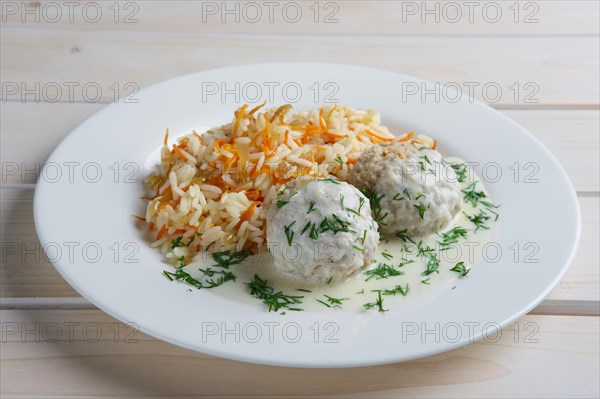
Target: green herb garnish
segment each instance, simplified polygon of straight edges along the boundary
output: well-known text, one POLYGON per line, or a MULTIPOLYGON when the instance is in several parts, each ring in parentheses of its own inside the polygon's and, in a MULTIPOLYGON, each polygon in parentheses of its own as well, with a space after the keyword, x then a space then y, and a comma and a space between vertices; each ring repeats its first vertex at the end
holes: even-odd
POLYGON ((401 271, 396 269, 392 266, 388 264, 384 263, 379 263, 377 267, 373 269, 363 272, 367 277, 365 281, 367 281, 374 277, 377 279, 386 279, 390 277, 402 275, 405 274, 401 271))
POLYGON ((466 238, 468 232, 466 228, 458 226, 445 233, 439 235, 443 240, 438 242, 443 249, 447 249, 451 245, 457 243, 460 238, 466 238))
POLYGON ((287 240, 289 246, 291 246, 294 235, 294 231, 291 230, 291 228, 296 222, 297 221, 293 221, 290 225, 286 226, 284 226, 284 230, 287 240))
POLYGON ((255 274, 253 280, 245 284, 250 288, 250 294, 263 302, 268 307, 268 311, 277 311, 282 308, 294 311, 300 311, 304 309, 289 306, 291 305, 302 304, 301 300, 303 296, 288 295, 280 291, 275 292, 273 288, 267 285, 267 280, 262 280, 259 276, 255 274))
POLYGON ((478 203, 481 199, 488 197, 483 191, 476 191, 477 181, 473 181, 475 182, 470 183, 466 188, 462 190, 464 202, 470 204, 474 207, 477 207, 478 203))
POLYGON ((385 195, 383 194, 379 196, 374 192, 370 190, 363 190, 363 194, 369 199, 374 221, 379 224, 385 225, 384 221, 388 214, 386 211, 384 214, 380 204, 381 200, 385 195))
POLYGON ((435 272, 435 273, 439 273, 439 269, 440 261, 435 253, 435 249, 425 244, 421 241, 418 245, 417 249, 418 251, 417 255, 425 257, 426 265, 426 270, 420 274, 426 276, 428 276, 435 272))
POLYGON ((375 302, 371 303, 367 303, 363 304, 363 307, 368 310, 372 308, 377 307, 379 312, 385 312, 389 310, 383 308, 383 301, 382 294, 381 290, 375 290, 371 292, 377 292, 378 294, 376 299, 375 302))
POLYGON ((405 287, 400 286, 402 285, 397 285, 397 286, 390 290, 383 290, 382 295, 394 295, 398 294, 404 297, 408 294, 409 290, 409 287, 408 282, 405 287))
POLYGON ((459 262, 452 268, 449 270, 459 273, 461 277, 466 277, 470 270, 470 269, 465 266, 464 262, 460 261, 462 262, 459 262))
POLYGON ((414 204, 413 207, 414 207, 418 210, 419 214, 419 216, 422 220, 424 217, 424 213, 425 215, 426 210, 425 206, 422 204, 414 204))
POLYGON ((187 246, 182 242, 183 236, 180 236, 173 240, 171 240, 171 248, 174 249, 178 247, 182 247, 187 246))
POLYGON ((241 262, 249 256, 253 254, 252 252, 246 250, 242 250, 237 252, 233 251, 216 252, 212 254, 213 259, 216 261, 218 266, 225 268, 227 268, 232 265, 237 264, 241 262))
POLYGON ((324 298, 325 297, 327 302, 324 301, 319 299, 316 299, 316 301, 330 308, 332 307, 337 308, 342 308, 342 301, 351 299, 349 298, 335 298, 324 294, 324 298))
POLYGON ((414 244, 415 244, 415 241, 414 241, 409 237, 407 233, 407 229, 403 229, 405 230, 397 231, 395 235, 395 236, 399 238, 404 242, 410 242, 414 244))

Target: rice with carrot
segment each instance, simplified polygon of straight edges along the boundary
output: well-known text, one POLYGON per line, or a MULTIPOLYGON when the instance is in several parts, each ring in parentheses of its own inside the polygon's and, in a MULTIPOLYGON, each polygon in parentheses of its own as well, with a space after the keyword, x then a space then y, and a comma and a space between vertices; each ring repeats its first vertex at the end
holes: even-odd
POLYGON ((150 245, 157 247, 173 261, 192 257, 201 251, 256 250, 262 247, 266 240, 266 214, 282 186, 300 175, 321 178, 333 176, 343 181, 364 149, 376 143, 392 141, 416 141, 434 147, 435 143, 424 135, 414 139, 412 133, 396 138, 381 122, 380 114, 373 110, 359 110, 340 105, 331 105, 307 112, 295 111, 290 104, 262 111, 263 104, 251 109, 245 105, 236 110, 232 122, 200 134, 196 132, 181 138, 169 148, 167 131, 162 149, 160 169, 145 180, 152 193, 148 200, 145 221, 156 240, 150 245))

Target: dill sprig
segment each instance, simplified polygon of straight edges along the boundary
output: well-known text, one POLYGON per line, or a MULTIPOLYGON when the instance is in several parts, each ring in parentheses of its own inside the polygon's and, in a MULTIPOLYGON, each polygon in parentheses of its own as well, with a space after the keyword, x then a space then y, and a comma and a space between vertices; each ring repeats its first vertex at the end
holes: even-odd
POLYGON ((207 288, 212 288, 217 287, 229 281, 235 281, 236 277, 233 273, 227 270, 232 265, 238 264, 253 253, 249 251, 225 251, 221 252, 216 252, 211 255, 217 264, 205 269, 199 268, 198 270, 203 273, 203 278, 199 280, 193 277, 188 273, 184 271, 183 257, 177 258, 181 263, 174 273, 164 269, 163 274, 171 281, 181 281, 198 289, 207 288), (218 267, 225 270, 214 269, 212 267, 218 267))
POLYGON ((377 308, 379 312, 385 312, 389 310, 383 308, 383 304, 382 291, 380 290, 374 290, 371 292, 377 292, 377 296, 375 302, 362 304, 365 309, 377 308))
POLYGON ((425 214, 426 210, 425 206, 423 204, 417 203, 418 204, 413 204, 413 208, 414 206, 418 211, 420 219, 423 219, 425 214))
POLYGON ((435 249, 420 241, 417 248, 417 255, 425 258, 426 266, 426 270, 420 274, 424 276, 428 276, 435 272, 435 273, 439 273, 440 260, 438 258, 435 253, 435 249))
POLYGON ((290 246, 292 245, 293 238, 295 233, 294 232, 291 228, 296 222, 295 219, 292 223, 286 226, 284 226, 284 232, 286 236, 289 247, 290 246))
POLYGON ((362 190, 363 194, 369 199, 374 221, 381 225, 387 225, 383 222, 388 215, 388 212, 384 213, 381 207, 381 199, 386 195, 382 194, 379 196, 374 192, 370 190, 362 190))
POLYGON ((227 268, 232 265, 237 264, 241 262, 249 256, 253 254, 252 252, 246 250, 238 251, 233 251, 229 250, 231 251, 216 252, 211 255, 219 267, 227 268))
POLYGON ((449 246, 458 243, 459 238, 466 238, 468 231, 465 227, 458 226, 454 228, 446 232, 447 233, 437 234, 443 239, 438 242, 443 249, 448 249, 449 246))
POLYGON ((276 291, 271 287, 267 285, 267 280, 262 280, 259 276, 255 274, 253 279, 245 284, 250 288, 250 294, 263 302, 268 307, 268 311, 277 311, 282 308, 293 311, 300 311, 304 309, 289 306, 291 305, 302 304, 301 300, 304 296, 299 296, 286 294, 281 291, 276 291))
POLYGON ((415 244, 415 241, 408 236, 408 230, 406 229, 402 229, 404 230, 397 231, 395 234, 395 236, 399 238, 404 242, 410 242, 414 244, 415 244))
POLYGON ((468 220, 472 222, 475 226, 475 232, 476 232, 480 229, 484 230, 488 230, 489 228, 486 224, 487 221, 491 219, 491 217, 489 214, 482 210, 480 210, 478 214, 474 215, 469 215, 465 213, 466 216, 468 220))
POLYGON ((409 285, 407 282, 404 288, 400 285, 396 285, 393 289, 389 290, 387 289, 382 291, 382 295, 396 295, 398 294, 404 297, 408 294, 409 290, 409 285))
POLYGON ((463 261, 459 262, 452 268, 449 270, 459 273, 461 277, 467 277, 468 272, 469 274, 470 269, 466 267, 463 261))
POLYGON ((384 263, 379 263, 377 267, 373 269, 363 272, 364 275, 368 276, 365 281, 367 281, 374 277, 377 279, 388 279, 386 278, 402 275, 405 273, 396 269, 392 266, 388 264, 384 263))
POLYGON ((484 191, 477 191, 476 188, 478 181, 474 181, 468 185, 465 189, 461 190, 463 194, 463 199, 465 203, 470 203, 474 208, 478 206, 479 201, 487 197, 484 191))
POLYGON ((464 163, 453 162, 450 162, 443 160, 443 164, 446 165, 450 166, 454 171, 457 177, 457 181, 461 183, 467 181, 468 165, 464 163))
POLYGON ((329 308, 333 307, 334 308, 339 308, 341 309, 343 304, 342 302, 346 300, 349 300, 351 298, 335 298, 324 294, 325 300, 327 301, 319 300, 321 299, 316 299, 316 301, 320 303, 329 308))

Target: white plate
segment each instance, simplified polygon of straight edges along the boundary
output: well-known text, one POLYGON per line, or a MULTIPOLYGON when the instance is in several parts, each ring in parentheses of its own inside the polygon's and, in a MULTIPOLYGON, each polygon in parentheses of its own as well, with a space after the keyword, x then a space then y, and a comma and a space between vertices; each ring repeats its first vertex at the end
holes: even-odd
POLYGON ((411 95, 415 88, 433 90, 434 84, 394 73, 344 65, 291 63, 240 66, 202 72, 163 82, 135 94, 138 103, 114 103, 87 120, 66 137, 49 158, 36 189, 34 206, 35 220, 40 240, 61 275, 86 299, 123 322, 134 323, 145 333, 183 347, 213 355, 257 363, 306 367, 339 367, 372 365, 413 359, 456 348, 487 335, 488 339, 497 340, 497 327, 509 324, 537 305, 561 278, 574 254, 579 237, 580 217, 576 195, 565 173, 551 153, 519 125, 485 105, 462 95, 457 102, 449 91, 436 102, 434 95, 411 95), (497 262, 477 265, 465 280, 420 306, 404 309, 400 305, 383 314, 374 311, 290 312, 284 316, 266 311, 261 303, 239 303, 204 290, 191 292, 183 285, 170 282, 160 273, 165 267, 157 250, 148 247, 131 215, 143 214, 142 189, 139 182, 146 174, 167 127, 173 136, 189 129, 216 126, 231 120, 233 110, 244 102, 261 102, 267 98, 272 105, 293 101, 297 109, 310 109, 332 100, 358 108, 380 109, 384 124, 397 133, 412 130, 437 138, 443 154, 481 163, 475 170, 493 180, 495 169, 503 173, 497 182, 485 182, 494 200, 501 205, 497 247, 503 252, 497 262))

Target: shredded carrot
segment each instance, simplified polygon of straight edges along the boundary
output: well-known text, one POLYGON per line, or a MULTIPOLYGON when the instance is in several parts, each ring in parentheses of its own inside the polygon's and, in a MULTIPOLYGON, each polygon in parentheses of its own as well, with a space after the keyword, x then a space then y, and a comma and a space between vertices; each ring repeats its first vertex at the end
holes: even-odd
POLYGON ((202 143, 204 140, 204 138, 194 130, 192 130, 192 132, 202 143))
POLYGON ((173 149, 175 152, 182 160, 187 161, 189 161, 188 160, 176 144, 173 144, 173 149))
POLYGON ((293 107, 289 104, 287 104, 282 106, 281 106, 277 109, 273 115, 270 120, 270 122, 272 122, 280 116, 284 115, 285 112, 283 111, 286 111, 292 108, 293 107))
POLYGON ((330 123, 330 119, 334 110, 336 109, 336 108, 335 104, 328 113, 326 119, 326 123, 328 124, 330 123))
POLYGON ((263 103, 257 106, 251 110, 249 111, 249 115, 253 115, 254 113, 265 105, 267 101, 265 100, 263 103))
POLYGON ((257 189, 253 189, 253 190, 246 191, 245 194, 248 199, 255 201, 259 199, 260 195, 260 193, 257 189))
POLYGON ((136 215, 132 215, 132 217, 134 217, 136 219, 141 221, 145 221, 146 219, 140 216, 136 215))
POLYGON ((402 142, 406 142, 410 140, 414 135, 414 134, 415 133, 411 132, 397 141, 402 142))
POLYGON ((168 230, 166 225, 163 225, 163 226, 159 231, 157 235, 156 239, 159 240, 167 233, 167 229, 168 230))
POLYGON ((169 137, 169 130, 167 127, 166 132, 164 138, 163 144, 165 145, 163 146, 167 146, 168 139, 169 137))
POLYGON ((244 221, 249 220, 254 211, 255 207, 261 203, 259 201, 255 201, 240 215, 240 219, 236 226, 237 229, 243 222, 244 221))
POLYGON ((246 109, 248 108, 248 104, 244 104, 244 105, 234 112, 235 117, 235 121, 232 134, 231 140, 234 141, 236 137, 240 122, 244 114, 246 109))
POLYGON ((324 111, 322 107, 321 106, 319 113, 319 122, 320 126, 324 133, 326 133, 328 130, 327 126, 324 119, 323 120, 323 115, 324 111))
POLYGON ((371 131, 367 129, 366 132, 369 136, 383 142, 388 142, 393 140, 392 138, 388 138, 380 136, 371 131))

